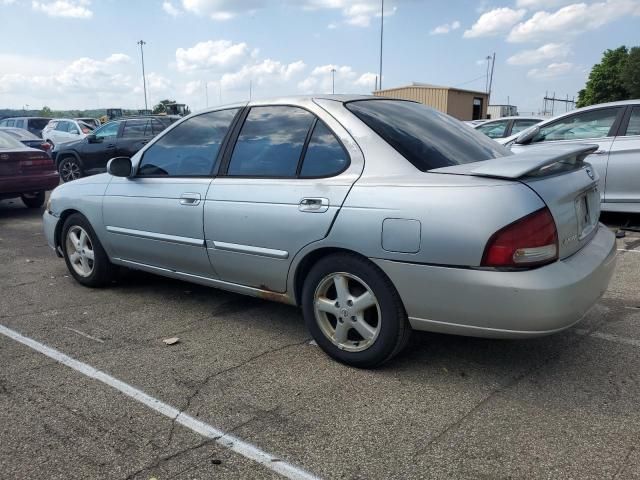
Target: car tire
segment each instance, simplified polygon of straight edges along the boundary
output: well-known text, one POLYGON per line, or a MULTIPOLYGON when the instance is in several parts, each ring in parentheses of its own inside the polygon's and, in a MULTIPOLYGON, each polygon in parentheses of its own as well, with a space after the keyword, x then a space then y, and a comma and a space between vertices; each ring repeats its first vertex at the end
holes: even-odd
POLYGON ((66 183, 70 181, 75 180, 84 176, 84 172, 81 164, 78 159, 72 156, 68 156, 63 158, 60 162, 58 170, 61 180, 66 183))
POLYGON ((45 193, 43 190, 42 192, 32 193, 26 193, 21 195, 21 199, 23 203, 24 203, 26 207, 35 209, 40 208, 44 205, 45 201, 45 193))
POLYGON ((116 278, 117 268, 110 261, 89 221, 82 214, 72 214, 65 220, 61 233, 60 244, 67 268, 76 281, 85 286, 94 288, 108 285, 116 278))
POLYGON ((310 270, 305 280, 301 298, 305 323, 318 345, 331 357, 345 364, 359 368, 374 368, 390 360, 405 347, 410 337, 411 330, 402 301, 390 279, 372 262, 355 254, 339 253, 322 258, 310 270))

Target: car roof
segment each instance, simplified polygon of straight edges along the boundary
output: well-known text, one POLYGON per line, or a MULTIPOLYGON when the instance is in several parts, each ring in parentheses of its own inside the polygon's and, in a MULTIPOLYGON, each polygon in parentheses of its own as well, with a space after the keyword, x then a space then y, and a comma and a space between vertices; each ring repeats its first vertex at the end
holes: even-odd
POLYGON ((640 99, 634 99, 630 100, 625 100, 621 101, 611 102, 596 104, 572 110, 568 112, 557 115, 553 117, 547 119, 541 122, 540 126, 543 126, 547 124, 562 118, 581 112, 600 109, 610 107, 622 107, 630 105, 640 105, 640 99))
POLYGON ((528 116, 507 116, 494 119, 489 119, 484 123, 496 122, 494 121, 505 120, 512 120, 510 119, 519 120, 538 120, 542 121, 547 119, 546 117, 538 116, 530 116, 526 115, 528 116))

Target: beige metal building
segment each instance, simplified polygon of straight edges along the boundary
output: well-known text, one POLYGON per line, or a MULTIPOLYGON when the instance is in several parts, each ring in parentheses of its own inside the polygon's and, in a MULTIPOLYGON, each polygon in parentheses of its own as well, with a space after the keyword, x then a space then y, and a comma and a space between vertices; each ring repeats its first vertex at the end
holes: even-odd
POLYGON ((417 101, 441 111, 461 120, 471 120, 482 119, 487 118, 488 93, 448 87, 417 83, 406 86, 374 91, 373 95, 380 96, 417 101))

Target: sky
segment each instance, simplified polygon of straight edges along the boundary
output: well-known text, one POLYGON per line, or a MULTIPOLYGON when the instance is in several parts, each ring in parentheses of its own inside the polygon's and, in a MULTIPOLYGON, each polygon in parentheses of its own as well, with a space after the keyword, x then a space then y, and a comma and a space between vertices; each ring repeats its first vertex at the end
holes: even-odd
MULTIPOLYGON (((0 0, 0 22, 3 40, 0 44, 0 108, 40 108, 45 105, 53 109, 115 108, 144 108, 139 40, 145 40, 144 53, 149 107, 166 97, 188 104, 192 110, 249 99, 260 98, 289 94, 332 93, 332 72, 335 68, 335 93, 369 93, 374 89, 380 56, 381 0, 0 0)), ((487 56, 496 54, 491 104, 515 103, 522 112, 539 112, 545 92, 571 98, 583 87, 591 67, 600 60, 604 49, 640 45, 640 0, 446 0, 385 0, 382 87, 387 88, 418 82, 482 91, 486 89, 487 56)))

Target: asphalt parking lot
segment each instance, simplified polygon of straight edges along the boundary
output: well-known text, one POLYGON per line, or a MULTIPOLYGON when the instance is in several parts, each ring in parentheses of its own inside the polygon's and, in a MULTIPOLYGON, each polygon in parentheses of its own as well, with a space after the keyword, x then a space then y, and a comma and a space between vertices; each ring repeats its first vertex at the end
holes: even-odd
MULTIPOLYGON (((130 271, 109 289, 91 290, 76 284, 68 274, 64 263, 49 250, 41 229, 40 212, 25 209, 18 201, 0 203, 0 326, 32 339, 148 394, 149 402, 163 402, 212 429, 236 437, 231 442, 205 436, 119 390, 5 335, 0 333, 0 478, 107 478, 124 479, 279 478, 277 463, 301 469, 320 478, 566 478, 587 479, 640 478, 640 233, 630 232, 619 241, 618 269, 607 293, 582 322, 569 331, 549 337, 524 341, 487 340, 421 333, 414 335, 407 351, 381 369, 363 372, 330 361, 311 341, 296 308, 130 271), (252 447, 274 457, 258 462, 251 455, 252 447), (179 336, 178 344, 166 346, 162 339, 179 336)), ((627 221, 612 215, 604 220, 614 224, 627 221)))

